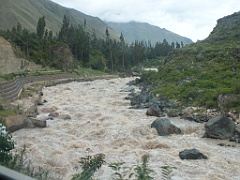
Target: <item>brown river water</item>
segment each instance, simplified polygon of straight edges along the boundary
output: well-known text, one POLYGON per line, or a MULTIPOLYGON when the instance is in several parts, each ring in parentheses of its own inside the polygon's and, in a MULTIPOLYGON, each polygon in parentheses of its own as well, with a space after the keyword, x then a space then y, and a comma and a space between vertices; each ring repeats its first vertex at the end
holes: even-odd
POLYGON ((90 147, 92 155, 101 153, 105 154, 105 163, 95 174, 96 179, 105 180, 112 179, 113 171, 109 168, 107 163, 125 162, 127 166, 131 166, 141 163, 141 157, 146 154, 149 155, 149 167, 154 170, 155 174, 153 176, 155 180, 160 180, 162 177, 162 171, 161 167, 165 165, 173 166, 177 168, 172 171, 172 179, 179 180, 197 180, 240 179, 240 145, 234 143, 235 147, 218 146, 219 143, 231 143, 226 141, 203 138, 204 130, 204 124, 200 124, 176 118, 170 118, 171 122, 181 128, 183 133, 179 135, 164 136, 166 137, 158 136, 155 129, 150 128, 151 124, 157 117, 152 117, 146 116, 146 109, 138 110, 129 109, 131 101, 123 99, 129 94, 119 91, 128 86, 125 84, 134 78, 117 78, 109 80, 98 80, 91 82, 73 82, 45 88, 43 90, 44 96, 42 98, 48 101, 43 106, 39 106, 39 113, 38 118, 48 115, 50 110, 55 110, 61 114, 68 114, 72 118, 68 120, 63 120, 56 118, 47 121, 47 128, 23 129, 13 133, 13 139, 15 140, 17 148, 22 148, 25 144, 27 156, 34 165, 43 167, 49 170, 56 179, 70 180, 72 175, 81 171, 79 162, 81 158, 86 156, 86 149, 90 147), (181 160, 179 157, 179 152, 185 149, 191 149, 196 148, 209 158, 206 160, 181 160))

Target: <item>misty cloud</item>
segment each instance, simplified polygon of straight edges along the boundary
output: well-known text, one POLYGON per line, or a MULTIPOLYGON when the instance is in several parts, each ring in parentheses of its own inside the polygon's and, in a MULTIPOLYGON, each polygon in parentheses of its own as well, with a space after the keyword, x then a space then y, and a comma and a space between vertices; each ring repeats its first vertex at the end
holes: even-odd
POLYGON ((207 37, 213 29, 216 24, 217 19, 224 17, 240 10, 240 4, 238 0, 228 0, 230 1, 222 0, 186 0, 182 1, 176 0, 137 0, 139 1, 133 0, 77 0, 66 1, 64 0, 51 0, 57 3, 67 7, 76 9, 84 13, 89 15, 98 17, 105 21, 120 22, 127 22, 132 20, 142 22, 146 22, 169 30, 180 35, 191 38, 194 41, 203 39, 207 37))

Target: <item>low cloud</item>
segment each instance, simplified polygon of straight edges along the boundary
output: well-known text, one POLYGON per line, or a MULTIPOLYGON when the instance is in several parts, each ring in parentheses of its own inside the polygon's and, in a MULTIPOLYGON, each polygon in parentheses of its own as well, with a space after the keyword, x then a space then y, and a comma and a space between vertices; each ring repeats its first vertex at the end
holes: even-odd
POLYGON ((193 41, 205 39, 210 33, 213 29, 216 24, 217 19, 221 18, 224 16, 229 15, 240 10, 240 3, 236 0, 227 1, 225 0, 186 0, 182 1, 176 0, 137 0, 139 1, 131 0, 100 0, 102 1, 94 0, 73 0, 69 1, 61 0, 52 0, 55 2, 67 7, 76 9, 84 13, 89 15, 98 17, 105 21, 120 22, 128 22, 132 20, 142 22, 146 22, 169 30, 180 35, 191 38, 193 41))

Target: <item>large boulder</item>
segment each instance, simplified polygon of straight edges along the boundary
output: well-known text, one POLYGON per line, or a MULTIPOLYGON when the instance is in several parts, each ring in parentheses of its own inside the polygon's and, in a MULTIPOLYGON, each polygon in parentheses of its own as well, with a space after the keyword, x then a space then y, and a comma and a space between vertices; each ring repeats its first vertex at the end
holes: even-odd
POLYGON ((171 109, 167 110, 167 116, 170 117, 178 117, 180 113, 178 110, 174 109, 171 109))
POLYGON ((210 116, 209 116, 205 113, 196 113, 192 114, 188 113, 183 113, 185 114, 181 114, 181 118, 187 120, 192 121, 196 121, 194 122, 200 123, 207 122, 209 120, 210 116))
POLYGON ((147 110, 146 114, 150 116, 163 117, 164 116, 163 112, 159 107, 157 104, 153 104, 155 105, 151 105, 147 110))
POLYGON ((210 118, 214 117, 211 114, 207 113, 206 109, 192 107, 188 107, 188 108, 181 110, 183 111, 179 114, 181 118, 186 120, 198 122, 196 123, 202 123, 207 122, 210 118))
POLYGON ((207 156, 206 156, 199 151, 200 150, 195 149, 191 149, 189 150, 185 149, 185 150, 180 152, 179 155, 180 158, 183 159, 190 159, 194 160, 199 159, 208 159, 207 156))
POLYGON ((234 134, 230 139, 230 141, 240 143, 240 127, 239 123, 236 127, 235 133, 234 134))
POLYGON ((5 118, 5 124, 9 132, 13 132, 23 128, 32 127, 33 127, 33 124, 31 127, 31 123, 30 125, 31 121, 29 124, 26 120, 27 119, 25 115, 11 115, 13 116, 9 116, 5 118))
POLYGON ((145 104, 149 102, 149 94, 147 93, 143 93, 139 94, 132 94, 130 98, 131 104, 132 106, 136 105, 145 104))
POLYGON ((57 117, 60 119, 67 120, 71 119, 71 116, 67 114, 61 114, 57 117))
POLYGON ((58 117, 60 114, 57 112, 51 112, 48 116, 54 117, 58 117))
POLYGON ((35 118, 30 118, 31 121, 34 126, 34 127, 43 128, 47 127, 47 123, 46 120, 43 120, 35 118))
POLYGON ((134 92, 135 90, 136 89, 132 86, 129 86, 124 88, 119 92, 134 92))
POLYGON ((27 117, 24 115, 12 115, 14 116, 10 116, 6 117, 5 122, 5 124, 9 132, 13 132, 24 128, 39 128, 39 127, 43 128, 47 127, 47 125, 46 120, 42 120, 31 117, 27 117))
POLYGON ((171 134, 179 134, 181 133, 181 129, 172 124, 167 118, 158 118, 151 124, 151 128, 156 128, 157 131, 159 136, 167 136, 171 134))
POLYGON ((172 108, 170 107, 175 106, 171 103, 170 103, 168 99, 165 99, 159 100, 154 97, 153 98, 149 100, 149 105, 157 104, 159 107, 160 108, 162 109, 167 108, 172 108))
POLYGON ((236 124, 230 119, 224 116, 218 116, 211 118, 205 125, 205 132, 206 136, 210 138, 223 139, 228 139, 232 137, 236 129, 236 124))

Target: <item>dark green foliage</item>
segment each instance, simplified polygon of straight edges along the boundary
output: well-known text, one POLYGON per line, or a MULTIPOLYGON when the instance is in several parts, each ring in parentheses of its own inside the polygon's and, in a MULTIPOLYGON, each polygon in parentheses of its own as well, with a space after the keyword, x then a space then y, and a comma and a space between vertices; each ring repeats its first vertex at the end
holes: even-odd
POLYGON ((24 148, 18 152, 14 153, 16 154, 11 154, 11 160, 7 163, 3 166, 5 166, 16 171, 39 180, 51 179, 52 178, 50 175, 48 170, 41 167, 36 168, 32 165, 31 161, 27 160, 26 154, 26 150, 24 146, 24 148))
POLYGON ((135 174, 132 172, 132 168, 124 166, 125 163, 123 162, 120 162, 116 163, 112 163, 108 165, 114 172, 113 176, 114 178, 114 180, 118 180, 131 179, 131 177, 135 174))
POLYGON ((0 111, 4 110, 4 108, 2 104, 0 104, 0 111))
POLYGON ((17 54, 19 57, 34 61, 35 63, 40 64, 44 67, 48 66, 63 70, 71 70, 80 66, 83 67, 91 67, 98 70, 116 72, 129 72, 133 67, 140 70, 146 59, 155 59, 159 57, 165 56, 175 48, 174 46, 169 44, 165 39, 161 42, 157 42, 154 47, 150 42, 147 43, 143 41, 136 41, 129 45, 125 43, 124 35, 121 34, 118 41, 115 39, 111 39, 110 30, 106 28, 105 35, 106 39, 97 39, 94 29, 91 34, 86 28, 87 24, 87 20, 85 20, 83 25, 75 25, 71 24, 70 19, 65 15, 64 15, 60 31, 54 36, 52 31, 46 29, 47 25, 46 23, 48 19, 44 16, 40 17, 36 26, 36 33, 32 32, 24 27, 19 23, 10 30, 4 31, 0 31, 0 35, 4 36, 7 40, 11 41, 16 50, 17 54))
POLYGON ((66 41, 68 39, 69 35, 69 31, 70 25, 69 20, 66 15, 64 15, 63 20, 62 26, 58 36, 60 36, 58 38, 62 41, 66 41))
POLYGON ((148 167, 148 163, 149 157, 148 155, 144 155, 142 158, 142 164, 135 167, 135 169, 134 169, 137 174, 137 180, 151 180, 154 178, 151 175, 154 171, 148 167))
MULTIPOLYGON (((239 43, 240 39, 235 38, 236 34, 240 34, 239 28, 240 20, 240 13, 236 13, 226 17, 218 21, 218 23, 216 27, 209 37, 203 41, 200 41, 194 44, 186 46, 180 49, 176 49, 168 54, 167 58, 165 58, 164 62, 159 68, 159 72, 156 73, 152 72, 143 74, 143 78, 148 80, 155 85, 154 92, 161 96, 166 97, 183 105, 203 106, 209 108, 218 108, 217 99, 220 94, 235 94, 239 95, 240 91, 239 84, 240 80, 240 50, 239 43)), ((234 102, 229 109, 236 109, 237 106, 234 102)))
POLYGON ((73 176, 72 180, 91 180, 95 172, 99 169, 100 169, 104 162, 105 162, 104 159, 105 156, 102 154, 98 154, 94 156, 92 156, 88 154, 86 157, 82 158, 81 159, 80 163, 82 168, 82 172, 73 176))
MULTIPOLYGON (((39 18, 37 26, 37 30, 36 28, 37 32, 37 35, 41 40, 44 36, 46 23, 45 21, 45 17, 43 16, 40 18, 39 18)), ((18 27, 17 29, 20 33, 21 32, 21 28, 19 31, 18 29, 18 27)), ((48 33, 45 34, 46 36, 47 34, 48 33)))
POLYGON ((14 148, 14 143, 12 139, 12 136, 7 132, 6 127, 1 124, 0 125, 0 164, 4 166, 5 165, 9 163, 12 159, 12 155, 10 151, 14 148))
MULTIPOLYGON (((108 165, 115 172, 112 174, 112 178, 116 180, 134 179, 141 180, 150 180, 154 178, 151 176, 154 172, 153 170, 149 168, 148 164, 149 156, 145 154, 142 158, 142 164, 140 165, 135 165, 131 167, 125 166, 124 167, 125 163, 124 162, 116 163, 112 163, 108 165)), ((81 159, 80 163, 82 168, 82 172, 74 175, 72 179, 73 180, 89 180, 93 179, 94 173, 104 164, 102 163, 107 163, 104 161, 105 155, 103 154, 98 154, 94 156, 89 155, 89 149, 87 149, 87 156, 81 159)))
POLYGON ((97 70, 105 71, 106 69, 106 60, 104 54, 100 51, 96 49, 97 50, 93 50, 90 57, 89 65, 92 69, 97 70))
POLYGON ((44 180, 50 178, 49 173, 47 170, 40 167, 36 170, 35 167, 33 167, 31 162, 26 160, 27 158, 26 159, 25 147, 19 152, 11 153, 14 148, 14 143, 11 135, 1 123, 0 126, 0 165, 4 166, 24 174, 35 178, 39 180, 44 180))
POLYGON ((124 167, 125 163, 123 162, 117 163, 113 163, 109 164, 109 168, 110 166, 114 172, 114 179, 119 180, 131 179, 142 180, 151 180, 153 179, 152 174, 153 176, 154 172, 151 168, 150 169, 148 164, 149 158, 149 156, 147 155, 143 155, 142 158, 142 164, 140 165, 135 165, 131 167, 125 166, 124 167))

